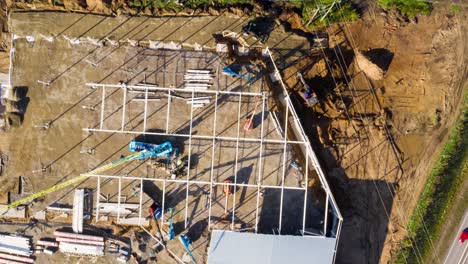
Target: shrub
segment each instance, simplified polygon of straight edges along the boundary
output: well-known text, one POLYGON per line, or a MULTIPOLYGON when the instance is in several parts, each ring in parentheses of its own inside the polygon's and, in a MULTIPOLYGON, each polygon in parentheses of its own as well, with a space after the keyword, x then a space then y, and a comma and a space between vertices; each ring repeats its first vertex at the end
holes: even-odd
MULTIPOLYGON (((354 21, 360 17, 358 13, 354 7, 348 2, 345 2, 340 5, 335 4, 330 12, 328 13, 324 19, 320 19, 323 15, 316 15, 311 23, 309 23, 309 27, 313 28, 317 28, 324 27, 329 24, 340 22, 354 21)), ((292 3, 300 8, 303 20, 306 24, 310 21, 316 12, 317 7, 323 7, 332 4, 334 0, 307 0, 303 1, 293 1, 292 3)))
POLYGON ((401 13, 410 17, 414 17, 421 14, 426 15, 430 14, 432 7, 429 3, 418 0, 379 0, 378 2, 380 6, 386 9, 394 7, 398 9, 401 13))

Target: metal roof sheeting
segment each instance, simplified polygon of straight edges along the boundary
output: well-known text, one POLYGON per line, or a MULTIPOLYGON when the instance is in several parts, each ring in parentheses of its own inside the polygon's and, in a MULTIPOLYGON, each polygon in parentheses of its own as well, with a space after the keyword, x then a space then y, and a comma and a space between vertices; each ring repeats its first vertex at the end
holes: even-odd
POLYGON ((219 230, 214 230, 211 234, 211 238, 208 259, 208 264, 236 264, 240 263, 245 264, 276 264, 293 263, 297 264, 306 263, 317 263, 324 264, 333 263, 333 258, 335 251, 335 247, 336 239, 327 237, 302 236, 272 235, 248 233, 243 233, 219 230))

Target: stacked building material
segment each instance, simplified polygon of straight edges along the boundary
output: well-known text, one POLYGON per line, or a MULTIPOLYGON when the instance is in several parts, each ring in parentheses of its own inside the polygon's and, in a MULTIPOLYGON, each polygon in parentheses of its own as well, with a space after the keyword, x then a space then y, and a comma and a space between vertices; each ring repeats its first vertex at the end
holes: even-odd
POLYGON ((87 235, 70 233, 66 232, 55 231, 54 234, 56 237, 56 239, 59 243, 59 250, 64 253, 70 254, 87 255, 96 256, 100 256, 104 255, 104 237, 98 236, 87 235))
POLYGON ((212 80, 214 76, 211 70, 187 70, 186 74, 184 76, 184 88, 189 90, 193 90, 200 91, 207 90, 212 84, 212 80))
POLYGON ((35 261, 31 257, 32 254, 30 238, 21 236, 17 236, 4 234, 0 234, 0 263, 32 263, 35 261))

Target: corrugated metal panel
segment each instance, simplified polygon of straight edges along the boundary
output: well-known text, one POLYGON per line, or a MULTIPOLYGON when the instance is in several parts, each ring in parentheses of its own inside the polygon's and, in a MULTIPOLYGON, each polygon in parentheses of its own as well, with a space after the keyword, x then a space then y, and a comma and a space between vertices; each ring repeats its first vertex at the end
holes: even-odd
POLYGON ((283 263, 306 264, 314 263, 327 264, 332 263, 335 250, 335 238, 322 237, 300 236, 271 235, 247 233, 243 233, 228 231, 214 230, 211 235, 211 239, 208 258, 208 264, 236 264, 240 263, 245 264, 285 264, 283 263))

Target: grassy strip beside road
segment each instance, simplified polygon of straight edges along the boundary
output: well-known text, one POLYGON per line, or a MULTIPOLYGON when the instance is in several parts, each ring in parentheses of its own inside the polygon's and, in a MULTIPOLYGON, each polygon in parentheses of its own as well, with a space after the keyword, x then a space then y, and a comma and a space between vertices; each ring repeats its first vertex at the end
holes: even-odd
POLYGON ((468 157, 468 151, 466 147, 468 143, 468 95, 465 94, 461 113, 456 124, 450 132, 448 140, 442 151, 440 156, 434 165, 408 225, 408 235, 401 243, 398 253, 393 261, 395 263, 418 263, 422 260, 423 264, 427 261, 431 254, 433 248, 432 244, 439 239, 448 217, 455 202, 455 198, 462 189, 463 184, 467 177, 465 168, 468 157), (418 252, 417 254, 412 246, 412 241, 418 252), (424 219, 424 225, 421 220, 424 219))

